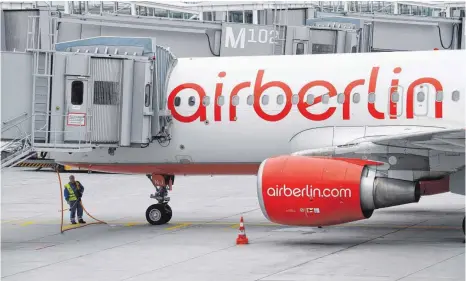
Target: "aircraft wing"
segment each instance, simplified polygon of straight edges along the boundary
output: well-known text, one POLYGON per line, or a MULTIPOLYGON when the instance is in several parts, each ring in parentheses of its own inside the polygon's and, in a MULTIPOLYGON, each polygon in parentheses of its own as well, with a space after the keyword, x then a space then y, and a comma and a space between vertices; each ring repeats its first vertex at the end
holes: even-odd
MULTIPOLYGON (((386 136, 374 136, 353 140, 345 144, 318 149, 303 150, 292 153, 292 155, 309 156, 319 156, 362 159, 376 161, 382 164, 377 166, 377 170, 385 175, 390 176, 388 170, 393 170, 391 176, 413 180, 422 178, 428 173, 430 176, 454 173, 464 169, 465 165, 465 128, 460 129, 434 129, 426 131, 406 133, 386 136), (397 173, 397 170, 413 171, 412 176, 401 173, 397 173)), ((450 190, 451 192, 463 195, 465 194, 464 185, 461 187, 450 190)))
POLYGON ((415 154, 427 156, 433 153, 451 152, 458 153, 465 153, 465 128, 460 129, 433 129, 433 130, 385 136, 374 136, 357 139, 341 145, 316 149, 303 150, 292 153, 292 155, 311 156, 336 156, 343 157, 358 154, 364 154, 368 156, 373 153, 377 154, 386 153, 394 153, 415 154), (421 152, 428 152, 428 155, 421 152))

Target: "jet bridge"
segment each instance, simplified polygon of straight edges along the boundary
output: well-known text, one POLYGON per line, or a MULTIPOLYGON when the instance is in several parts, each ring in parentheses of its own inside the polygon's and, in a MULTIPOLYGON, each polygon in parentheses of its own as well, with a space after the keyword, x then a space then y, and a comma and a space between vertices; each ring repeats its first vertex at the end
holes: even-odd
POLYGON ((167 107, 167 85, 172 69, 176 66, 177 58, 167 49, 155 44, 155 38, 97 37, 55 44, 55 50, 49 51, 32 48, 27 51, 33 52, 33 75, 31 130, 25 138, 30 146, 6 158, 2 158, 2 167, 13 164, 24 155, 33 152, 86 152, 98 147, 108 147, 110 154, 116 147, 146 147, 155 139, 162 143, 170 138, 169 125, 172 119, 167 107), (43 90, 39 92, 40 87, 46 88, 45 95, 43 90))

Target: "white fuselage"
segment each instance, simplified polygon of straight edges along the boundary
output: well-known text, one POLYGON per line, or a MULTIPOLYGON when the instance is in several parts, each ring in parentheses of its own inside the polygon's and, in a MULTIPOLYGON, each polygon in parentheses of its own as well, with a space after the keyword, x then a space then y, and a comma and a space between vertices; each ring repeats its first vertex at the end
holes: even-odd
POLYGON ((118 148, 113 155, 109 155, 106 147, 81 154, 53 154, 57 162, 70 163, 131 165, 151 165, 184 163, 188 161, 192 164, 259 164, 266 158, 291 153, 299 149, 310 149, 346 143, 351 140, 353 128, 365 131, 365 135, 387 135, 401 133, 407 126, 449 128, 464 128, 465 80, 464 53, 460 51, 411 52, 285 56, 200 58, 187 58, 179 60, 170 77, 168 88, 168 102, 174 119, 171 128, 171 142, 165 148, 155 141, 145 148, 118 148), (332 94, 327 104, 320 101, 306 109, 305 104, 310 93, 316 98, 328 93, 332 94), (232 89, 241 83, 238 93, 238 104, 231 99, 232 89), (173 89, 181 89, 176 96, 180 98, 179 106, 170 106, 174 100, 173 89), (301 132, 310 130, 305 139, 294 142, 294 138, 301 132), (390 104, 391 92, 399 92, 399 102, 390 104), (210 102, 203 108, 199 94, 204 92, 210 102), (263 70, 262 82, 256 80, 259 70, 263 70), (247 102, 250 95, 255 97, 254 106, 247 102), (220 90, 224 100, 216 106, 220 90), (350 95, 345 97, 346 105, 342 104, 344 90, 350 95), (371 100, 369 93, 375 90, 375 102, 371 100), (262 104, 264 94, 268 96, 268 104, 262 104), (278 95, 291 94, 291 101, 278 95), (277 82, 267 89, 263 88, 271 81, 277 82), (189 105, 190 97, 194 97, 194 105, 189 105), (299 101, 295 96, 300 93, 304 94, 299 101), (332 128, 331 133, 321 128, 332 128), (460 100, 455 100, 458 92, 460 100), (231 109, 237 110, 235 115, 231 109), (414 98, 409 98, 411 92, 414 98))

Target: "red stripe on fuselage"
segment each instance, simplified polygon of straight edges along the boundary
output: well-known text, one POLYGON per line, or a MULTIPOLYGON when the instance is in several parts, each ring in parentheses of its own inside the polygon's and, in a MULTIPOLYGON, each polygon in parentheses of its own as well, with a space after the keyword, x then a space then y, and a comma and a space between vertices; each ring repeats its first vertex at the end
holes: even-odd
POLYGON ((260 163, 220 163, 198 164, 132 164, 100 164, 78 163, 62 163, 65 165, 96 171, 114 173, 143 174, 150 174, 154 173, 158 174, 175 175, 253 175, 257 174, 260 163))

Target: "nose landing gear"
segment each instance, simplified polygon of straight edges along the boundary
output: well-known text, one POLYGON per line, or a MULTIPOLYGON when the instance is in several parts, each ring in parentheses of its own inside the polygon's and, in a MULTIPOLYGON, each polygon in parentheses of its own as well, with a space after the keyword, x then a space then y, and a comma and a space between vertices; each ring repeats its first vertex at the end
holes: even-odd
POLYGON ((147 175, 156 190, 156 193, 150 195, 151 198, 156 199, 159 203, 151 205, 147 208, 146 213, 146 218, 148 222, 152 225, 161 225, 167 223, 171 220, 172 216, 172 210, 168 203, 170 201, 170 197, 168 197, 168 188, 169 186, 164 183, 167 182, 173 182, 173 176, 158 177, 158 179, 154 179, 154 175, 147 175), (166 177, 169 180, 165 180, 166 177))

